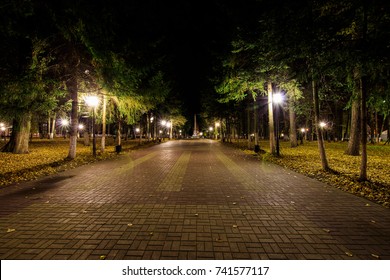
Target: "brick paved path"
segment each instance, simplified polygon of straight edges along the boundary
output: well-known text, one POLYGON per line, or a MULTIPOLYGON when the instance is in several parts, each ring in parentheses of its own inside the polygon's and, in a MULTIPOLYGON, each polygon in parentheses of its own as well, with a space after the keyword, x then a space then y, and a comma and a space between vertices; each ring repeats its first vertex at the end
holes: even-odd
POLYGON ((102 255, 109 259, 377 259, 390 259, 390 210, 298 174, 267 163, 260 162, 251 156, 221 145, 215 141, 200 140, 196 141, 172 141, 142 150, 138 150, 114 160, 92 164, 35 181, 7 187, 0 191, 0 259, 99 259, 102 255))

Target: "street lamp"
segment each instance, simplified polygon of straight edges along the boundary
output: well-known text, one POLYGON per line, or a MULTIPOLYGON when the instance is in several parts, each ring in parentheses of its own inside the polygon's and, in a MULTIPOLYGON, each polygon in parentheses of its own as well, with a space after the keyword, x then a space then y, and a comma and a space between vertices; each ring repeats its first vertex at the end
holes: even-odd
POLYGON ((211 140, 212 136, 213 127, 210 126, 209 129, 210 138, 211 140))
POLYGON ((84 131, 84 126, 81 122, 78 126, 78 130, 77 135, 78 133, 78 138, 80 138, 80 133, 83 129, 84 131))
POLYGON ((326 128, 327 124, 328 123, 326 123, 322 121, 322 122, 319 123, 320 129, 322 129, 322 134, 321 132, 322 140, 323 142, 324 140, 324 129, 326 128))
POLYGON ((68 126, 69 125, 69 121, 66 119, 62 119, 61 122, 61 126, 64 127, 68 126))
POLYGON ((280 155, 280 151, 279 134, 279 108, 277 105, 280 104, 283 102, 283 95, 280 93, 275 93, 273 96, 273 101, 276 105, 275 108, 276 124, 276 155, 278 156, 280 155))
POLYGON ((99 100, 97 96, 86 96, 84 100, 87 105, 88 106, 92 108, 92 125, 93 143, 93 156, 96 157, 96 140, 95 117, 95 110, 99 103, 99 100))
POLYGON ((3 126, 0 126, 0 129, 3 134, 4 140, 5 142, 6 138, 6 135, 5 130, 6 132, 6 128, 3 123, 3 126))
POLYGON ((305 134, 306 130, 305 128, 301 128, 300 132, 301 130, 301 144, 303 144, 304 132, 305 134))
POLYGON ((69 125, 69 121, 66 119, 61 119, 61 123, 62 133, 65 140, 66 136, 66 131, 64 131, 69 125))

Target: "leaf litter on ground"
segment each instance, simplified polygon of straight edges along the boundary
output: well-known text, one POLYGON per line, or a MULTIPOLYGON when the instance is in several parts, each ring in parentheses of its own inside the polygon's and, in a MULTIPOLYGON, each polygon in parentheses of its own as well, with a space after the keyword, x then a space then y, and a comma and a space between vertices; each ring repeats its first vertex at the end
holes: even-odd
MULTIPOLYGON (((274 163, 283 167, 316 179, 342 190, 365 198, 387 207, 390 207, 390 146, 381 144, 367 144, 368 158, 368 166, 367 171, 368 177, 368 181, 360 182, 358 179, 360 171, 360 165, 361 157, 346 155, 347 142, 325 142, 327 159, 333 172, 326 172, 321 170, 321 162, 316 141, 304 141, 304 144, 294 148, 290 148, 290 141, 280 141, 280 157, 276 157, 269 154, 269 145, 268 141, 261 141, 260 145, 262 152, 257 155, 260 159, 274 163)), ((255 153, 248 149, 247 142, 241 141, 240 145, 235 144, 227 144, 236 146, 243 150, 245 154, 250 155, 255 153)))

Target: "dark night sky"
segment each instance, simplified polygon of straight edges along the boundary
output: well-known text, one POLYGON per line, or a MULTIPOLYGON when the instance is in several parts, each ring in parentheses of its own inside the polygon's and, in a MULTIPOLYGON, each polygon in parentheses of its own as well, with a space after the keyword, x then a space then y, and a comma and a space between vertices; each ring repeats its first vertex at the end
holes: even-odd
POLYGON ((200 109, 200 93, 210 87, 209 78, 216 63, 217 54, 223 53, 230 46, 232 23, 229 9, 224 1, 166 1, 148 0, 146 1, 137 1, 116 6, 115 13, 119 13, 121 27, 129 34, 129 40, 137 44, 145 45, 157 43, 158 47, 154 50, 165 57, 167 62, 165 66, 166 71, 173 83, 174 94, 181 96, 188 114, 199 113, 200 109))

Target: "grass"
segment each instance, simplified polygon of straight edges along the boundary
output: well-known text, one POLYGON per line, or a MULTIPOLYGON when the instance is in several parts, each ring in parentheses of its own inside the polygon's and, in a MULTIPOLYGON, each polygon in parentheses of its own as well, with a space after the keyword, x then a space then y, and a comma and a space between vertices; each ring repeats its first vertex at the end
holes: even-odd
MULTIPOLYGON (((318 150, 317 142, 311 142, 305 141, 304 144, 292 149, 289 142, 282 141, 280 147, 281 157, 270 156, 269 141, 261 141, 260 146, 266 153, 258 155, 261 159, 269 161, 329 184, 343 190, 368 199, 386 207, 390 207, 390 146, 381 144, 373 145, 369 143, 367 147, 368 155, 368 168, 367 173, 368 177, 368 181, 359 183, 358 178, 360 171, 361 156, 349 156, 344 153, 347 147, 347 142, 326 142, 325 145, 327 157, 330 167, 335 172, 325 172, 321 170, 321 163, 318 150)), ((242 149, 247 149, 247 143, 242 141, 239 147, 242 149)))

